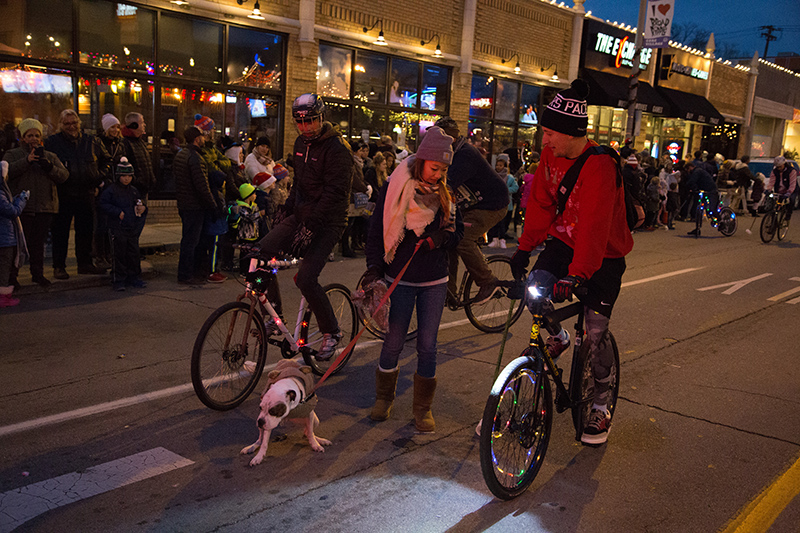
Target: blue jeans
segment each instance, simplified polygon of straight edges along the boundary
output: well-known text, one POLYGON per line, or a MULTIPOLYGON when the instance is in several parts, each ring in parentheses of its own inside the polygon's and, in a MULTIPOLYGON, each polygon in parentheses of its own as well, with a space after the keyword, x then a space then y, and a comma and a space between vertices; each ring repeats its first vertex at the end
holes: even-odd
POLYGON ((421 377, 430 378, 435 377, 436 369, 437 337, 447 291, 446 282, 436 285, 420 287, 397 285, 391 296, 391 305, 389 315, 389 326, 381 352, 379 362, 381 368, 388 370, 396 368, 403 347, 414 307, 416 304, 418 329, 417 339, 417 372, 421 377))

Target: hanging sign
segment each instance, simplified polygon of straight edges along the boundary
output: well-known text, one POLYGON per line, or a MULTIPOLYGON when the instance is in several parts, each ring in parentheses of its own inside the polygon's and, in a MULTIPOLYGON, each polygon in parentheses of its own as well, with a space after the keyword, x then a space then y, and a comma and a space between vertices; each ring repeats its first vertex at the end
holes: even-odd
POLYGON ((648 0, 647 5, 647 10, 645 18, 644 35, 644 42, 643 46, 653 48, 662 48, 667 47, 671 36, 671 28, 674 12, 674 0, 648 0))

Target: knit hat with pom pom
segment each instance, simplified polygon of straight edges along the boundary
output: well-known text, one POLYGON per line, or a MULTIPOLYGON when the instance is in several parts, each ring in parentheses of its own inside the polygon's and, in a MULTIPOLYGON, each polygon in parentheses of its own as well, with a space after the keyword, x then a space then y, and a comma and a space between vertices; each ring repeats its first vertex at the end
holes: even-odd
POLYGON ((214 121, 210 117, 204 116, 200 114, 196 114, 194 118, 195 118, 194 125, 204 132, 208 132, 214 129, 214 121))
POLYGON ((574 137, 582 137, 586 135, 588 122, 587 107, 586 99, 590 89, 586 82, 578 78, 574 80, 569 88, 559 92, 541 114, 540 121, 540 126, 574 137))

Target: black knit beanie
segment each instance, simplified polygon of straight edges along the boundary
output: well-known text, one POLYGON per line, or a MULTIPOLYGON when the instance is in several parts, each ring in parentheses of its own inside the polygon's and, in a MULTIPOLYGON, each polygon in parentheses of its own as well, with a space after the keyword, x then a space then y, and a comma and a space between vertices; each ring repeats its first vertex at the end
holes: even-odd
POLYGON ((540 126, 568 135, 576 137, 586 136, 588 121, 586 98, 589 92, 589 85, 584 81, 578 78, 572 81, 571 87, 558 93, 544 110, 540 118, 540 126))

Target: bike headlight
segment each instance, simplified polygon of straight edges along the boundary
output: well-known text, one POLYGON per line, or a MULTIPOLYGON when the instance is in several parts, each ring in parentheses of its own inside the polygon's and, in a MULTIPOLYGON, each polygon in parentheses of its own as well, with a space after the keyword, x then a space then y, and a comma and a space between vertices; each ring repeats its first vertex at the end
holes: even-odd
POLYGON ((529 295, 536 299, 541 298, 543 295, 538 286, 534 284, 535 285, 529 285, 528 288, 529 295))

